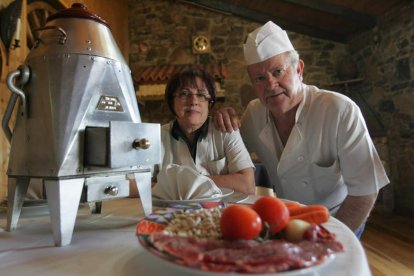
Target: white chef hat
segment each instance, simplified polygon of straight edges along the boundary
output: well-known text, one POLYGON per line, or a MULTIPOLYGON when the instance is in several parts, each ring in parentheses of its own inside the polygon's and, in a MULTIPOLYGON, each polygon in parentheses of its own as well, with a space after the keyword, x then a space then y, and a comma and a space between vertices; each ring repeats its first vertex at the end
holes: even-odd
POLYGON ((256 29, 248 35, 246 42, 243 46, 244 46, 244 53, 246 64, 249 65, 261 62, 281 53, 289 51, 294 50, 294 48, 289 39, 287 33, 283 30, 277 25, 271 21, 269 21, 264 25, 256 29))

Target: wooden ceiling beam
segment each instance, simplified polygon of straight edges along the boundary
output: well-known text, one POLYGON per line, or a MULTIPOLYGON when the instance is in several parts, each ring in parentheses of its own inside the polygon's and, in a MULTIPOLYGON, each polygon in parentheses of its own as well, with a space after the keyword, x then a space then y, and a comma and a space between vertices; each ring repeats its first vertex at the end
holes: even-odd
POLYGON ((326 3, 326 1, 314 0, 281 0, 281 1, 289 4, 293 4, 298 6, 303 7, 324 13, 326 13, 334 16, 338 16, 344 20, 350 21, 364 26, 364 28, 370 28, 374 27, 377 23, 377 18, 368 14, 364 13, 358 12, 354 10, 338 5, 326 3))
POLYGON ((253 21, 261 23, 265 23, 268 21, 273 21, 282 27, 283 29, 299 33, 310 36, 333 41, 344 43, 347 41, 348 37, 341 34, 330 31, 323 30, 319 28, 308 25, 302 24, 296 24, 292 21, 277 17, 267 14, 260 12, 254 11, 250 9, 244 8, 240 6, 231 4, 217 0, 178 0, 181 2, 201 7, 221 13, 228 15, 232 15, 237 16, 253 21))

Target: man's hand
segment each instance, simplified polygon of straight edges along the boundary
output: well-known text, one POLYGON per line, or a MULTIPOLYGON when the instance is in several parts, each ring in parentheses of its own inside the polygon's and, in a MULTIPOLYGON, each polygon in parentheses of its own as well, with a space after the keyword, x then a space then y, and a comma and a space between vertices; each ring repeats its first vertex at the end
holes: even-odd
POLYGON ((222 131, 223 132, 231 132, 239 129, 241 125, 240 121, 236 112, 232 107, 221 107, 215 114, 213 118, 214 123, 216 128, 222 131))

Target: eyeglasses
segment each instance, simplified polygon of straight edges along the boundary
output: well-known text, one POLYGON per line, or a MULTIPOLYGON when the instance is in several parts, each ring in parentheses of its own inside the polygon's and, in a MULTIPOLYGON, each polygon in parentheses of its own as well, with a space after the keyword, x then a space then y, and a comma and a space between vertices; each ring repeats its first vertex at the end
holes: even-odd
POLYGON ((194 96, 196 96, 197 100, 201 102, 210 101, 211 99, 211 97, 206 90, 201 90, 200 92, 196 93, 192 93, 188 90, 187 90, 184 89, 179 92, 175 94, 175 97, 180 100, 183 101, 189 100, 190 99, 194 96))

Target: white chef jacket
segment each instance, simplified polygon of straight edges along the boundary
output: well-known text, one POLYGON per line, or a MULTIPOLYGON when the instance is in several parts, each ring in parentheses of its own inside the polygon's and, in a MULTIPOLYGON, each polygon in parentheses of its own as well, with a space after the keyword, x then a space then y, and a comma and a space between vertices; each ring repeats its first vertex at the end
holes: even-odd
POLYGON ((169 164, 177 164, 189 166, 195 169, 204 175, 216 175, 234 173, 247 168, 254 168, 254 165, 244 144, 239 131, 228 133, 222 132, 216 129, 210 119, 207 136, 197 142, 197 146, 195 163, 193 159, 186 143, 182 138, 176 139, 171 135, 171 130, 174 120, 162 126, 161 131, 161 140, 162 142, 161 153, 163 157, 161 168, 169 164))
POLYGON ((314 86, 305 86, 304 97, 297 110, 295 124, 284 148, 278 158, 276 142, 280 141, 270 113, 261 102, 257 99, 250 102, 242 118, 241 134, 249 151, 255 152, 266 168, 278 197, 298 201, 305 204, 323 204, 331 210, 340 205, 347 195, 359 196, 376 193, 389 182, 381 161, 370 137, 363 117, 358 106, 346 96, 331 91, 321 90, 314 86))

